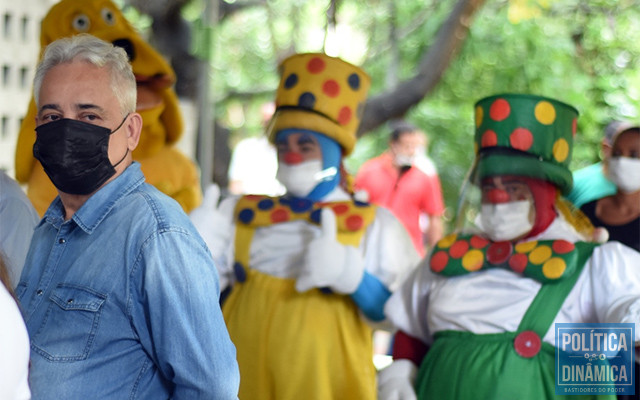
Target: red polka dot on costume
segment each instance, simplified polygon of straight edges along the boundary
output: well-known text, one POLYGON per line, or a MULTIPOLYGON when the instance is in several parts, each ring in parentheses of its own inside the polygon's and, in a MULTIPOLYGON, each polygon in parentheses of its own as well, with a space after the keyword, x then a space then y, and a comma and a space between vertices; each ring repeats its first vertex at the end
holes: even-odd
POLYGON ((343 214, 349 210, 349 206, 345 204, 338 204, 340 205, 335 205, 332 209, 336 215, 340 215, 343 214))
POLYGON ((489 244, 489 240, 480 236, 475 235, 471 237, 470 242, 470 243, 473 248, 480 249, 484 248, 485 246, 489 244))
POLYGON ((575 136, 577 132, 577 120, 575 117, 572 121, 572 134, 575 138, 575 136))
POLYGON ((364 222, 362 217, 358 215, 354 215, 348 217, 345 222, 347 230, 352 231, 357 231, 362 227, 364 222))
POLYGON ((574 250, 575 246, 573 243, 563 240, 555 240, 552 245, 552 249, 555 253, 560 254, 565 254, 570 252, 574 250))
POLYGON ((506 242, 498 242, 494 243, 488 248, 487 253, 487 259, 490 263, 495 265, 500 264, 506 261, 512 253, 512 247, 511 243, 504 241, 506 242))
POLYGON ((488 130, 483 133, 483 134, 481 138, 481 147, 492 147, 497 146, 497 134, 492 130, 488 130))
POLYGON ((323 92, 328 96, 333 98, 338 96, 340 92, 340 87, 338 83, 334 80, 332 79, 328 79, 330 80, 325 81, 322 88, 323 92))
POLYGON ((446 266, 448 262, 449 258, 448 254, 444 251, 438 251, 432 256, 430 260, 430 264, 431 270, 437 273, 441 272, 446 266))
POLYGON ((341 108, 338 115, 337 120, 340 125, 347 125, 350 121, 352 117, 352 112, 350 108, 346 106, 341 108))
POLYGON ((524 331, 517 335, 514 341, 514 348, 517 353, 521 356, 525 358, 531 358, 535 356, 540 350, 542 345, 540 336, 536 332, 532 331, 524 331))
POLYGON ((511 269, 516 272, 521 273, 524 271, 528 263, 528 258, 526 254, 519 253, 511 256, 508 263, 511 269))
POLYGON ((275 210, 270 214, 270 218, 273 223, 276 223, 288 221, 290 218, 290 214, 288 210, 281 208, 275 210))
POLYGON ((315 57, 310 60, 309 61, 307 65, 307 69, 310 73, 315 74, 321 73, 325 68, 326 65, 324 60, 318 57, 315 57))
POLYGON ((509 103, 505 99, 499 98, 494 101, 490 108, 489 114, 492 119, 496 121, 501 121, 505 119, 509 116, 510 112, 510 107, 509 103))
POLYGON ((469 248, 469 243, 465 240, 458 240, 451 246, 449 250, 449 254, 455 259, 459 259, 460 258, 466 253, 469 248))
POLYGON ((526 151, 530 149, 533 143, 533 135, 528 129, 524 128, 517 128, 510 134, 510 143, 512 147, 519 150, 526 151))

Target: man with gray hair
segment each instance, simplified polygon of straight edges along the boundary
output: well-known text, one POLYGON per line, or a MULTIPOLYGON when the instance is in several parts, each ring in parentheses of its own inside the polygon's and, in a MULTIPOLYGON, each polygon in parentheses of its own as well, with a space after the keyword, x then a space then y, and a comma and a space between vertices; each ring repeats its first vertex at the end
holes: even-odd
POLYGON ((80 35, 58 40, 48 46, 37 69, 34 84, 34 98, 37 104, 35 155, 59 192, 35 231, 22 275, 17 288, 31 342, 30 382, 33 398, 42 399, 237 399, 239 379, 235 348, 230 340, 219 306, 219 282, 211 256, 205 244, 178 203, 146 183, 139 164, 130 157, 140 138, 142 119, 136 111, 136 83, 125 51, 90 35, 80 35))

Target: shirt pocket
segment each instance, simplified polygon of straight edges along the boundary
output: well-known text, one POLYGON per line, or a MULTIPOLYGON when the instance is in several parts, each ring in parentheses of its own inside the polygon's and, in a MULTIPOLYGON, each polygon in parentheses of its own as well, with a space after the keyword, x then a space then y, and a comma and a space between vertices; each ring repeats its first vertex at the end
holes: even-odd
POLYGON ((50 361, 66 362, 77 361, 86 359, 91 350, 98 328, 102 309, 107 296, 97 292, 87 287, 63 284, 59 284, 52 292, 49 298, 50 303, 42 323, 40 327, 32 339, 32 349, 50 361))

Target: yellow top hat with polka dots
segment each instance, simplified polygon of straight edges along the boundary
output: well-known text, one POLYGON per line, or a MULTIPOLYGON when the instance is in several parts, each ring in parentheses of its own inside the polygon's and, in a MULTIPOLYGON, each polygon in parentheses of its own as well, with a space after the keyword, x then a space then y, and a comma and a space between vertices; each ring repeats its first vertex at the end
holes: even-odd
POLYGON ((345 155, 352 151, 356 141, 356 133, 362 117, 365 101, 370 85, 370 78, 363 70, 338 58, 328 56, 321 53, 295 54, 284 60, 280 66, 281 80, 276 95, 276 110, 271 120, 268 130, 269 139, 273 142, 277 133, 284 129, 306 129, 321 133, 337 141, 343 149, 345 155))
POLYGON ((538 178, 554 183, 565 194, 571 190, 573 183, 572 175, 569 169, 574 137, 576 133, 578 112, 574 107, 559 101, 541 96, 521 94, 499 94, 479 100, 475 106, 475 119, 476 129, 475 140, 477 160, 474 175, 480 178, 498 175, 514 175, 538 178))

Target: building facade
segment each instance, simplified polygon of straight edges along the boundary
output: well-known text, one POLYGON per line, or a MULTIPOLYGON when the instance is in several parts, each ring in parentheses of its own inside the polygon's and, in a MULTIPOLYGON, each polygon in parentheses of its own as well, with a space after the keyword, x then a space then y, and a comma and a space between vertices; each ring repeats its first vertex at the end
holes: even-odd
POLYGON ((14 157, 16 144, 21 123, 26 113, 31 94, 33 77, 40 50, 39 37, 41 20, 56 0, 0 0, 0 139, 0 169, 5 170, 10 176, 14 177, 14 157))

